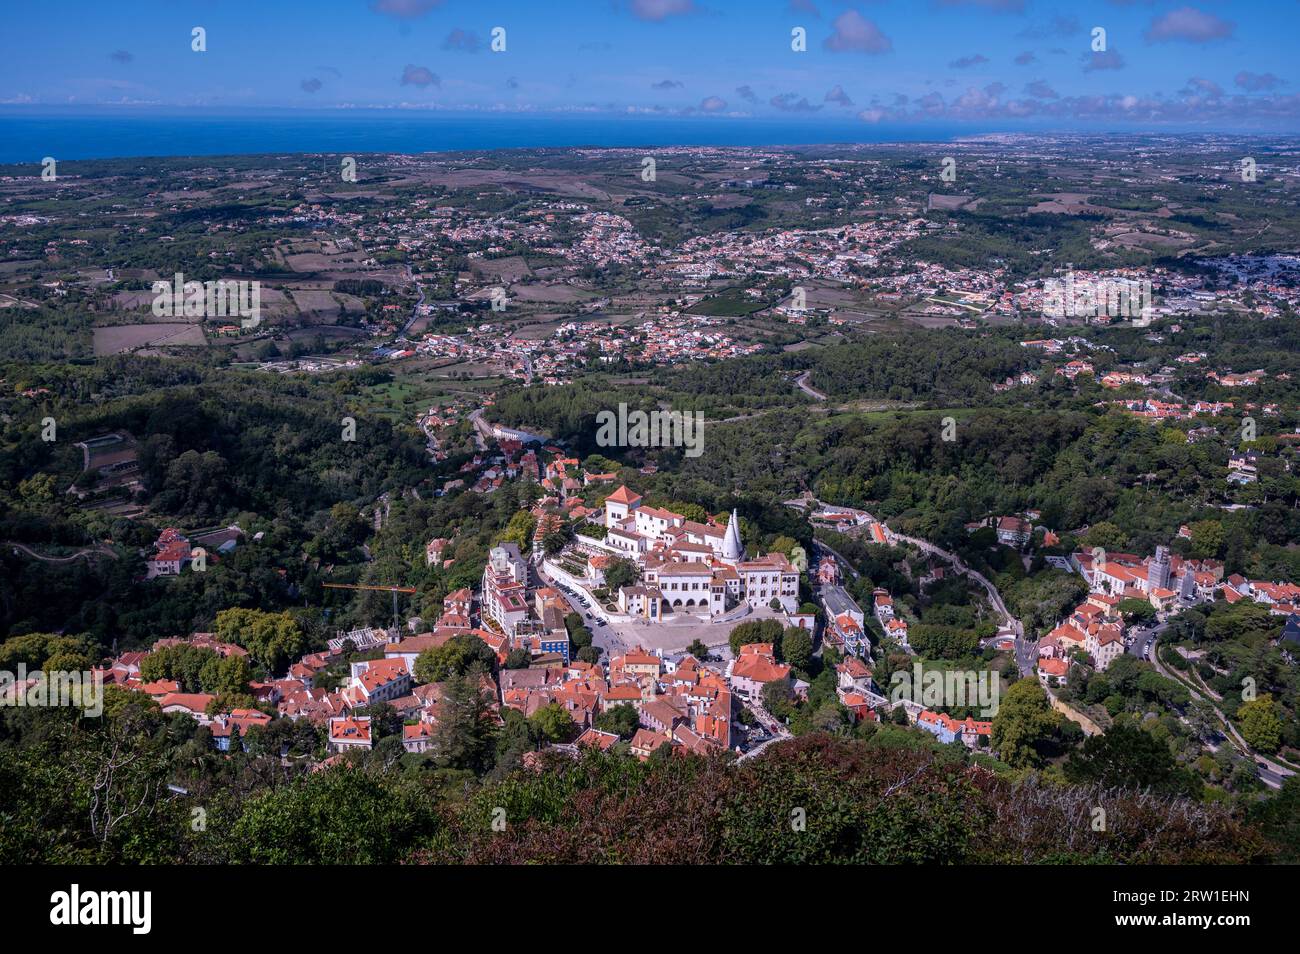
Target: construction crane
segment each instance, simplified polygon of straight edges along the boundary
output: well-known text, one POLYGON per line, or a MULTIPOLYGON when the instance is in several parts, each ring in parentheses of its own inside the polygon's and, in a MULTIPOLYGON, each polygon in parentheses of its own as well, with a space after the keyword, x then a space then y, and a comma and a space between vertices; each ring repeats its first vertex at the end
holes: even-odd
POLYGON ((333 583, 322 583, 322 587, 329 588, 365 591, 386 591, 392 593, 393 615, 393 625, 395 629, 400 627, 397 601, 399 593, 413 594, 417 592, 416 588, 393 585, 380 585, 333 583))

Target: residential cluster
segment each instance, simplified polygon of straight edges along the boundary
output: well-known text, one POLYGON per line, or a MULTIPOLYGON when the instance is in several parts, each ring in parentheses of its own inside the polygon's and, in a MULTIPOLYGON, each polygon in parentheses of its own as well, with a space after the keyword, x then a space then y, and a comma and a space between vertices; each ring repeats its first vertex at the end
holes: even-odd
POLYGON ((1294 635, 1278 637, 1293 643, 1300 637, 1300 584, 1247 579, 1235 573, 1225 578, 1221 560, 1185 558, 1160 545, 1153 555, 1144 556, 1098 550, 1072 553, 1068 565, 1083 576, 1091 589, 1086 599, 1059 625, 1039 639, 1037 669, 1040 680, 1049 686, 1066 685, 1071 661, 1086 658, 1097 671, 1104 671, 1131 646, 1136 632, 1125 620, 1121 604, 1130 600, 1149 604, 1162 623, 1185 608, 1217 601, 1236 603, 1247 599, 1266 606, 1271 614, 1285 618, 1294 635))

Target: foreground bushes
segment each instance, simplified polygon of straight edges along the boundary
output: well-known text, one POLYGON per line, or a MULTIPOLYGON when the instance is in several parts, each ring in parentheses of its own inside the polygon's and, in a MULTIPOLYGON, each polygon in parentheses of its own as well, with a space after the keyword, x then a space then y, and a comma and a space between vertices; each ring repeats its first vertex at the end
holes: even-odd
POLYGON ((865 744, 812 735, 769 748, 762 756, 735 765, 729 758, 653 760, 643 766, 624 759, 590 755, 579 761, 549 759, 544 769, 481 789, 463 809, 451 814, 434 847, 417 855, 424 862, 679 863, 1245 863, 1269 860, 1273 851, 1259 832, 1237 821, 1227 809, 1175 799, 1098 788, 1006 781, 980 768, 939 760, 924 751, 870 749, 865 744), (505 819, 504 831, 493 830, 493 817, 505 819))
POLYGON ((67 862, 94 863, 631 863, 711 864, 730 863, 1104 863, 1237 864, 1295 858, 1297 786, 1251 810, 1250 824, 1230 807, 1093 786, 1010 780, 944 751, 879 746, 816 734, 772 746, 756 759, 657 756, 643 764, 626 755, 589 752, 577 760, 553 753, 495 783, 482 784, 470 772, 349 763, 312 773, 273 756, 227 758, 214 753, 183 716, 167 721, 133 712, 88 730, 67 716, 24 710, 0 737, 0 863, 67 862))

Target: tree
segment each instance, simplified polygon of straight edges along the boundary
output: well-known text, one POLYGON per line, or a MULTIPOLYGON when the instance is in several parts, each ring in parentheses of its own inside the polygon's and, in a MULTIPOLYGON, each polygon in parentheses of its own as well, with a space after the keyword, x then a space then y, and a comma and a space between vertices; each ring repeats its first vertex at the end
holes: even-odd
POLYGON ((1122 599, 1117 607, 1117 611, 1129 621, 1141 623, 1149 621, 1156 617, 1156 611, 1149 601, 1131 597, 1122 599))
POLYGON ((605 571, 605 583, 611 592, 616 592, 620 587, 633 585, 639 577, 639 571, 636 564, 624 558, 614 558, 605 571))
POLYGON ((708 648, 700 639, 696 638, 691 642, 687 648, 687 652, 700 661, 706 661, 710 658, 708 648))
POLYGON ((766 619, 743 622, 734 627, 729 635, 729 642, 733 654, 738 655, 742 646, 754 643, 771 643, 774 647, 774 651, 778 651, 783 628, 779 621, 772 619, 766 619))
POLYGON ((584 648, 592 645, 593 639, 593 634, 590 629, 585 626, 580 626, 571 631, 569 635, 571 644, 578 649, 584 648))
POLYGON ((1087 584, 1076 574, 1057 571, 1034 573, 1001 589, 1008 606, 1017 617, 1022 619, 1027 629, 1038 631, 1048 630, 1082 600, 1088 591, 1087 584))
POLYGON ((1163 676, 1153 670, 1144 670, 1138 676, 1134 685, 1137 691, 1148 701, 1157 702, 1166 707, 1180 709, 1187 705, 1190 700, 1190 691, 1179 682, 1163 676))
POLYGON ((1188 724, 1199 740, 1206 741, 1214 741, 1222 732, 1220 721, 1212 704, 1203 700, 1197 699, 1191 701, 1186 713, 1188 724))
POLYGON ((439 827, 436 803, 417 785, 399 776, 339 767, 299 776, 295 781, 258 792, 244 805, 231 830, 226 848, 231 861, 270 864, 392 864, 401 861, 414 845, 428 840, 439 827))
POLYGON ((813 643, 811 633, 802 627, 792 626, 785 629, 781 639, 781 655, 785 661, 794 667, 807 673, 811 665, 813 657, 813 643))
POLYGON ((1071 782, 1078 784, 1098 783, 1110 787, 1129 787, 1166 794, 1193 795, 1199 786, 1193 776, 1179 766, 1167 742, 1127 722, 1113 724, 1106 732, 1087 738, 1079 749, 1071 753, 1064 767, 1065 776, 1071 782))
POLYGON ((1100 547, 1109 551, 1119 551, 1128 544, 1128 535, 1120 528, 1113 523, 1102 521, 1092 525, 1084 535, 1083 540, 1088 548, 1100 547))
POLYGON ((480 685, 481 670, 472 669, 467 672, 454 675, 446 680, 434 742, 438 761, 441 766, 480 773, 485 770, 494 745, 491 714, 480 685))
POLYGON ((101 734, 94 748, 85 752, 85 761, 78 766, 77 788, 89 787, 88 811, 91 833, 102 848, 108 846, 116 836, 154 815, 166 778, 159 769, 158 753, 137 744, 139 733, 148 730, 153 717, 151 712, 136 710, 110 721, 107 731, 101 734))
MULTIPOLYGON (((212 649, 184 644, 163 647, 150 653, 140 663, 140 673, 143 681, 152 682, 163 680, 176 681, 184 692, 198 692, 209 691, 206 687, 208 680, 217 680, 217 672, 213 666, 222 658, 212 649)), ((246 691, 246 685, 234 687, 234 691, 246 691)))
POLYGON ((1023 768, 1037 767, 1043 763, 1042 749, 1053 735, 1060 717, 1050 706, 1046 692, 1035 679, 1023 678, 1012 684, 1001 703, 993 720, 991 741, 1001 760, 1014 767, 1023 768))
POLYGON ((789 715, 791 691, 788 681, 783 679, 777 679, 764 684, 760 694, 764 706, 775 718, 782 719, 789 715))
POLYGON ((198 452, 188 449, 168 464, 163 488, 158 497, 159 506, 165 510, 176 513, 191 514, 200 518, 216 517, 225 505, 230 488, 227 463, 221 455, 213 451, 198 452))
POLYGON ((621 738, 629 738, 636 732, 640 725, 638 712, 631 704, 621 703, 610 708, 596 715, 593 721, 594 727, 602 731, 618 734, 621 738))
POLYGON ((1279 792, 1271 797, 1255 803, 1250 809, 1250 817, 1274 843, 1283 848, 1276 862, 1283 864, 1300 864, 1300 775, 1293 775, 1285 779, 1279 792))
POLYGON ((25 664, 28 670, 47 669, 51 671, 76 669, 81 670, 90 669, 96 661, 90 648, 84 639, 43 633, 31 633, 11 638, 0 644, 0 669, 12 672, 19 663, 25 664))
POLYGON ((393 736, 401 736, 403 731, 404 717, 388 702, 384 701, 366 707, 366 714, 371 718, 372 739, 377 740, 393 736))
POLYGON ((779 552, 789 558, 794 550, 799 545, 798 541, 791 537, 784 535, 779 535, 773 541, 770 547, 770 552, 779 552))
POLYGON ((1276 753, 1280 749, 1282 725, 1277 705, 1270 694, 1263 694, 1252 700, 1244 703, 1237 709, 1237 718, 1241 727, 1242 736, 1251 747, 1266 754, 1276 753))
POLYGON ((45 473, 36 475, 18 482, 18 494, 26 509, 41 512, 47 511, 56 500, 55 479, 53 474, 45 473))
POLYGON ((909 629, 908 636, 910 645, 922 656, 929 658, 946 659, 957 659, 974 654, 979 649, 979 636, 974 630, 966 630, 953 626, 925 624, 917 624, 909 629))
POLYGON ((512 516, 501 539, 502 542, 513 542, 519 546, 522 552, 530 546, 533 534, 536 527, 537 520, 528 510, 520 510, 512 516))
POLYGON ((524 648, 517 648, 510 651, 504 664, 504 669, 524 669, 528 668, 531 662, 531 655, 530 651, 524 648))
POLYGON ((1190 552, 1193 557, 1204 559, 1218 556, 1222 551, 1225 539, 1225 532, 1222 523, 1216 520, 1205 520, 1192 523, 1189 528, 1191 533, 1190 552))
POLYGON ((489 670, 496 657, 489 646, 476 635, 466 633, 454 636, 442 645, 429 648, 417 656, 413 671, 416 680, 423 683, 441 682, 453 676, 463 675, 473 668, 489 670))
POLYGON ((217 694, 246 694, 252 675, 246 657, 234 654, 224 657, 214 654, 202 667, 199 674, 202 691, 217 694))
POLYGON ((561 703, 552 702, 538 709, 530 718, 530 722, 540 740, 553 743, 563 743, 571 740, 577 727, 568 710, 561 703))
POLYGON ((832 699, 825 702, 812 714, 811 727, 814 731, 825 732, 835 734, 844 732, 850 725, 847 709, 836 700, 832 699))
POLYGON ((307 650, 307 640, 295 618, 288 612, 272 613, 253 609, 233 608, 218 612, 213 632, 221 640, 235 643, 248 650, 251 657, 273 675, 282 671, 290 660, 300 656, 307 650))
POLYGON ((325 527, 310 541, 305 548, 309 555, 327 561, 337 560, 364 540, 369 526, 353 503, 341 502, 331 507, 325 527))
POLYGON ((1204 639, 1213 642, 1221 642, 1238 639, 1250 640, 1260 637, 1270 637, 1276 634, 1278 622, 1266 606, 1250 601, 1243 601, 1227 606, 1215 606, 1205 622, 1203 630, 1204 639))
POLYGON ((665 509, 681 515, 687 520, 699 523, 707 523, 709 515, 706 509, 697 503, 673 500, 666 505, 665 509))
POLYGON ((546 555, 552 556, 560 552, 568 543, 571 537, 570 533, 566 528, 552 531, 548 533, 543 537, 542 542, 543 549, 546 555))

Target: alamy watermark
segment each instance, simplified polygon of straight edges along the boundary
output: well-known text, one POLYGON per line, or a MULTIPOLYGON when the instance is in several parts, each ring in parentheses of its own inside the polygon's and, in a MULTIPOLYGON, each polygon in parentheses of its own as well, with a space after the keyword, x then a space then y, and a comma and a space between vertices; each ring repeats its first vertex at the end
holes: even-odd
POLYGON ((597 428, 596 442, 599 447, 683 447, 685 457, 699 457, 703 450, 704 415, 702 411, 689 412, 657 410, 650 412, 639 410, 629 411, 626 402, 620 402, 617 411, 606 409, 596 413, 597 428))
POLYGON ((921 663, 915 663, 912 671, 900 670, 892 673, 889 698, 892 705, 910 701, 927 709, 966 707, 978 707, 983 716, 990 718, 996 715, 1000 704, 1000 681, 997 673, 986 670, 925 670, 921 663))
POLYGON ((154 317, 201 317, 205 318, 240 317, 240 326, 245 329, 257 327, 260 323, 261 289, 259 281, 185 281, 184 274, 177 272, 171 285, 165 281, 155 281, 151 287, 155 297, 151 307, 154 317))
POLYGON ((87 716, 97 718, 103 714, 104 692, 103 673, 98 671, 54 671, 46 673, 38 669, 29 672, 25 663, 20 663, 15 672, 0 670, 0 707, 36 708, 55 707, 77 707, 87 716))
POLYGON ((130 890, 117 891, 81 889, 79 884, 73 883, 68 891, 56 891, 50 895, 51 908, 49 918, 51 924, 57 926, 129 926, 135 935, 145 935, 151 932, 152 891, 130 890))
POLYGON ((1042 312, 1045 317, 1058 318, 1072 317, 1087 318, 1095 317, 1130 318, 1143 323, 1149 323, 1152 313, 1152 288, 1150 280, 1108 279, 1076 279, 1073 272, 1068 272, 1064 280, 1053 278, 1044 280, 1042 312))

